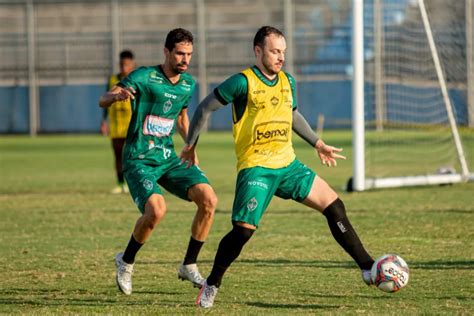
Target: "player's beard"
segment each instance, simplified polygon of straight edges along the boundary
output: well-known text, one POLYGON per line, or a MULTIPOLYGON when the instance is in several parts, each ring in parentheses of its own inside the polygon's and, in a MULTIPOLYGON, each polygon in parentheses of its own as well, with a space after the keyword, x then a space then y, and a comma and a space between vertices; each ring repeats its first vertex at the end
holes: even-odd
POLYGON ((281 66, 277 71, 275 68, 276 67, 272 67, 273 65, 270 63, 266 61, 265 55, 263 55, 262 61, 262 65, 263 65, 266 71, 270 76, 278 74, 281 70, 281 66))
POLYGON ((176 64, 176 66, 172 68, 174 73, 177 74, 181 74, 186 72, 187 68, 185 69, 181 69, 177 67, 182 66, 184 66, 184 64, 176 64))

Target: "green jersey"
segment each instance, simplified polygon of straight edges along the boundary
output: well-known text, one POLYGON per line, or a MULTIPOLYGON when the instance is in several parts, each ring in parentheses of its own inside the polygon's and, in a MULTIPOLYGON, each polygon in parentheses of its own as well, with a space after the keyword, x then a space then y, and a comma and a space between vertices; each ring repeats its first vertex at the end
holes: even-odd
POLYGON ((124 151, 124 169, 136 162, 148 163, 160 165, 171 157, 171 155, 176 155, 172 138, 175 131, 176 120, 181 111, 188 106, 195 87, 195 82, 191 75, 185 73, 181 75, 179 81, 174 84, 170 82, 160 66, 141 67, 131 73, 117 85, 124 88, 131 87, 136 91, 135 98, 132 102, 132 115, 127 135, 124 151))

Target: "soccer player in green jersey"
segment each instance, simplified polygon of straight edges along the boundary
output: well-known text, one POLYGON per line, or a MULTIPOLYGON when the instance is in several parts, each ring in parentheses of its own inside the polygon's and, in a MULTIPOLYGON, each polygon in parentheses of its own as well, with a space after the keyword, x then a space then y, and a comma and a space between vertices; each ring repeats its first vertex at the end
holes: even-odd
POLYGON ((184 259, 178 269, 178 277, 183 280, 189 280, 197 287, 201 287, 204 281, 196 266, 197 257, 211 227, 217 202, 216 196, 206 177, 198 167, 187 168, 180 160, 175 152, 172 136, 177 128, 183 139, 187 137, 189 122, 187 108, 195 87, 195 81, 187 72, 193 51, 193 36, 189 31, 179 28, 171 31, 167 35, 164 49, 165 59, 164 64, 148 67, 142 67, 134 71, 100 98, 100 107, 107 107, 115 102, 130 99, 132 100, 132 115, 124 149, 124 173, 132 198, 142 214, 136 223, 130 240, 124 252, 118 253, 115 258, 117 270, 116 279, 119 289, 129 296, 132 292, 132 275, 136 254, 166 213, 165 199, 159 185, 180 198, 195 202, 197 206, 197 211, 192 224, 190 242, 184 259))
POLYGON ((205 124, 211 112, 231 103, 233 112, 233 131, 237 161, 238 174, 232 214, 233 228, 220 242, 211 272, 198 295, 197 304, 205 308, 212 307, 224 274, 233 261, 238 257, 241 251, 256 229, 273 195, 286 199, 292 199, 321 212, 325 216, 334 238, 355 261, 361 270, 363 281, 370 285, 370 269, 374 261, 364 248, 349 220, 346 215, 345 207, 335 191, 320 177, 296 158, 292 143, 292 130, 315 148, 322 163, 328 166, 336 166, 336 159, 346 159, 338 153, 343 150, 326 144, 318 138, 302 115, 298 111, 295 96, 295 80, 291 75, 281 70, 285 60, 286 44, 284 36, 277 28, 266 26, 259 29, 254 38, 254 51, 256 58, 256 64, 231 77, 222 83, 200 103, 191 123, 186 146, 180 156, 190 167, 196 163, 195 156, 196 141, 200 131, 205 124))

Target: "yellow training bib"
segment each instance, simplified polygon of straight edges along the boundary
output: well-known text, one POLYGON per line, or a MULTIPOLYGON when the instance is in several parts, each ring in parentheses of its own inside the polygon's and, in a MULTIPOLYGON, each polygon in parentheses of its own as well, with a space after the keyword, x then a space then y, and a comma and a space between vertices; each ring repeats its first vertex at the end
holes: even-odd
POLYGON ((240 120, 236 122, 236 114, 233 108, 234 123, 233 128, 233 135, 236 146, 237 166, 238 171, 247 168, 258 166, 275 169, 285 167, 291 163, 295 158, 295 154, 292 144, 292 109, 293 98, 290 84, 288 78, 282 70, 278 74, 278 83, 274 86, 269 86, 259 79, 252 69, 249 68, 241 72, 247 77, 248 87, 247 102, 245 111, 240 120))
MULTIPOLYGON (((126 138, 128 128, 132 114, 130 98, 129 100, 115 102, 108 108, 109 126, 109 134, 110 138, 126 138)), ((109 89, 114 86, 120 81, 118 75, 112 75, 109 81, 109 89)))

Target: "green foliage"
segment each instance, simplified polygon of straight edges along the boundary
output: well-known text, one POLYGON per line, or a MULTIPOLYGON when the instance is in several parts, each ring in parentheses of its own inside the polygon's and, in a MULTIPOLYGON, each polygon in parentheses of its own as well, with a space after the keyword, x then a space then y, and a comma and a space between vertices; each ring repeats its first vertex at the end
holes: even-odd
MULTIPOLYGON (((192 314, 198 312, 193 303, 198 292, 189 284, 177 280, 176 269, 184 254, 189 238, 190 227, 195 209, 194 205, 167 194, 168 214, 139 254, 134 277, 134 293, 129 297, 122 295, 115 287, 113 254, 124 249, 139 213, 128 195, 112 195, 108 193, 114 184, 112 153, 108 139, 96 136, 41 136, 34 139, 21 136, 0 137, 0 313, 48 314, 52 313, 163 314, 192 314)), ((474 308, 474 260, 472 224, 474 220, 474 184, 384 190, 353 194, 343 193, 342 188, 351 174, 350 132, 329 132, 324 135, 327 143, 342 147, 349 160, 340 161, 337 168, 322 167, 311 148, 297 139, 295 145, 298 157, 334 186, 345 202, 353 224, 367 248, 374 257, 390 252, 399 253, 411 267, 411 279, 407 287, 398 293, 387 294, 363 284, 357 267, 332 238, 324 218, 316 212, 294 202, 274 199, 262 221, 261 226, 238 260, 229 270, 210 314, 399 314, 470 314, 474 308)), ((202 166, 220 198, 213 228, 200 256, 200 268, 204 276, 209 273, 219 241, 230 228, 230 209, 232 204, 235 178, 235 161, 231 135, 227 133, 209 133, 201 137, 198 151, 202 166)))

